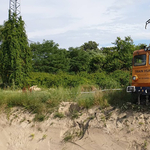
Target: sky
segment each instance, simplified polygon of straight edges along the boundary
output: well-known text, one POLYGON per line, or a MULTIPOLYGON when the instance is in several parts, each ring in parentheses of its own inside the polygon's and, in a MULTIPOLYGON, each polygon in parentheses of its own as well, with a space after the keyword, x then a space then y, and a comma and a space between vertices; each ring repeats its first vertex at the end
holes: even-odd
MULTIPOLYGON (((59 48, 63 48, 67 49, 70 47, 79 47, 85 43, 89 41, 94 41, 99 44, 99 47, 105 47, 112 46, 118 36, 124 39, 124 37, 129 36, 133 39, 135 46, 141 43, 149 45, 150 43, 150 24, 147 25, 147 29, 145 29, 145 24, 148 19, 150 19, 150 0, 18 0, 21 5, 21 15, 25 23, 25 27, 28 39, 34 42, 38 42, 42 43, 44 39, 45 40, 53 40, 54 42, 59 44, 59 48)), ((8 18, 9 0, 0 0, 0 25, 3 25, 8 18)))

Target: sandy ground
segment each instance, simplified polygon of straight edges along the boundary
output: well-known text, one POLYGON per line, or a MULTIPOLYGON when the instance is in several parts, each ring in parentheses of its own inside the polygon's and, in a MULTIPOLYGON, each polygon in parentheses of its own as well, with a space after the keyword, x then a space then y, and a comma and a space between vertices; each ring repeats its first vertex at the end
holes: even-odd
POLYGON ((42 122, 33 122, 34 115, 20 108, 15 108, 10 111, 4 112, 2 111, 0 115, 0 150, 146 150, 150 150, 150 113, 147 111, 143 113, 131 110, 120 112, 120 110, 112 108, 109 108, 105 110, 101 110, 97 108, 93 108, 88 110, 82 110, 78 111, 78 118, 72 120, 69 113, 71 112, 70 103, 64 103, 59 107, 59 112, 64 113, 65 117, 61 118, 53 118, 54 114, 51 114, 48 119, 42 122), (82 125, 82 127, 78 125, 82 125))

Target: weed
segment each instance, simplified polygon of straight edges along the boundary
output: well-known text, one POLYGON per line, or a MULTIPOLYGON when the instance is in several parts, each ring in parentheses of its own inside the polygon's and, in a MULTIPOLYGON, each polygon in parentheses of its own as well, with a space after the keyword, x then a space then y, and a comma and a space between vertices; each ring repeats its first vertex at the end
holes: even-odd
POLYGON ((42 138, 42 140, 46 139, 47 135, 45 133, 42 138))
POLYGON ((51 126, 55 123, 53 122, 49 125, 51 126))
POLYGON ((102 116, 101 119, 102 123, 103 122, 105 128, 106 126, 106 116, 102 116))
POLYGON ((41 132, 42 132, 42 131, 41 127, 38 127, 37 130, 41 132))
POLYGON ((105 117, 106 117, 106 120, 109 120, 112 115, 112 112, 108 112, 105 117))
POLYGON ((146 150, 147 150, 147 145, 148 145, 147 141, 144 141, 143 145, 143 149, 146 150))
POLYGON ((64 117, 64 114, 57 112, 54 114, 54 118, 60 118, 60 119, 64 117))
POLYGON ((65 142, 69 142, 74 140, 75 138, 80 136, 81 135, 81 131, 76 129, 71 129, 65 133, 64 136, 63 141, 65 142))
POLYGON ((20 123, 24 122, 26 120, 25 116, 21 121, 20 119, 20 123))
POLYGON ((77 112, 73 112, 75 113, 71 114, 71 119, 75 119, 79 118, 79 113, 77 112))
POLYGON ((36 135, 32 133, 29 137, 33 140, 35 136, 36 135))
POLYGON ((139 125, 143 125, 144 123, 143 122, 139 122, 139 125))
POLYGON ((41 122, 45 120, 45 115, 41 114, 36 114, 34 120, 35 121, 41 122))
POLYGON ((101 116, 101 119, 104 123, 106 121, 106 117, 105 116, 101 116))
POLYGON ((104 97, 107 99, 108 103, 115 106, 122 107, 122 109, 126 109, 124 110, 128 109, 128 106, 126 104, 127 102, 131 102, 132 101, 132 97, 129 92, 128 94, 124 88, 124 90, 116 91, 110 91, 104 94, 104 97))
POLYGON ((78 97, 77 102, 80 107, 83 107, 88 109, 89 108, 93 106, 94 104, 94 97, 93 93, 91 94, 92 93, 88 94, 83 94, 78 97))
MULTIPOLYGON (((23 93, 16 90, 10 91, 12 90, 0 90, 0 107, 2 107, 6 106, 6 112, 8 121, 9 120, 11 113, 11 108, 14 107, 22 107, 32 113, 35 113, 35 116, 34 121, 43 121, 46 119, 46 115, 50 114, 50 113, 54 112, 55 108, 59 106, 59 104, 63 101, 68 101, 68 102, 72 101, 77 103, 76 107, 71 110, 70 114, 72 119, 80 117, 79 116, 79 110, 83 108, 87 108, 88 109, 95 105, 99 105, 101 109, 108 107, 111 103, 111 105, 119 106, 124 103, 128 99, 129 95, 123 91, 118 91, 116 92, 112 91, 106 92, 104 93, 100 91, 98 92, 85 94, 81 93, 82 88, 81 87, 69 88, 65 88, 60 87, 56 88, 46 89, 42 91, 35 91, 23 93)), ((56 112, 54 115, 55 118, 62 118, 65 116, 61 113, 56 112)), ((93 88, 93 86, 85 86, 85 91, 89 91, 88 90, 93 88)), ((109 113, 106 117, 107 120, 111 114, 109 116, 109 113)), ((20 123, 24 121, 24 119, 23 118, 20 122, 20 123)))
POLYGON ((11 112, 11 108, 6 108, 5 112, 7 115, 7 120, 11 119, 10 118, 11 112))
POLYGON ((94 97, 94 101, 95 105, 99 105, 101 109, 105 108, 109 106, 107 99, 105 98, 103 93, 101 92, 103 91, 99 91, 95 93, 94 97))
POLYGON ((67 133, 64 138, 63 141, 65 142, 72 141, 73 137, 73 136, 71 133, 67 133))
POLYGON ((32 123, 31 128, 35 127, 35 124, 33 124, 32 123))

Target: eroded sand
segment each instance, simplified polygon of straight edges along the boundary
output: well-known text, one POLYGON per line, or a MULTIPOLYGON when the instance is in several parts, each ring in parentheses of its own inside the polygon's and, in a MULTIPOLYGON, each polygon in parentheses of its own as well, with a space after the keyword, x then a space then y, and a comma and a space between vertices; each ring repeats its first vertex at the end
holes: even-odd
POLYGON ((101 110, 96 107, 88 110, 80 110, 78 114, 79 118, 75 119, 70 119, 69 114, 70 103, 64 103, 59 107, 59 112, 64 113, 66 116, 61 119, 57 118, 53 118, 54 114, 51 114, 48 119, 42 122, 33 122, 34 115, 20 108, 14 108, 8 113, 1 112, 0 117, 0 150, 84 150, 145 150, 150 150, 150 114, 148 111, 143 113, 130 110, 121 112, 117 109, 111 108, 106 109, 108 110, 101 110), (81 123, 84 125, 86 124, 89 118, 93 117, 88 124, 88 128, 85 133, 85 134, 81 140, 82 133, 77 122, 81 123), (64 142, 64 138, 68 136, 69 134, 75 137, 72 140, 68 139, 68 142, 64 142))

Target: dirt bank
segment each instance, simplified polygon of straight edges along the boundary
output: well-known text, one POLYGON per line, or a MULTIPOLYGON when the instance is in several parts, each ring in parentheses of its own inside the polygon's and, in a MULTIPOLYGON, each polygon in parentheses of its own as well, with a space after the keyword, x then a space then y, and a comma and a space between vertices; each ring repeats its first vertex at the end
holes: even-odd
POLYGON ((34 115, 21 108, 14 108, 8 111, 3 110, 0 115, 0 132, 1 130, 0 139, 0 149, 3 150, 84 150, 145 150, 150 150, 150 112, 148 111, 135 110, 129 109, 124 111, 116 108, 110 107, 104 110, 101 110, 97 107, 87 110, 79 108, 76 104, 66 103, 62 103, 59 108, 56 117, 56 112, 52 113, 45 121, 39 122, 33 122, 34 115), (62 116, 59 114, 63 114, 62 116))

